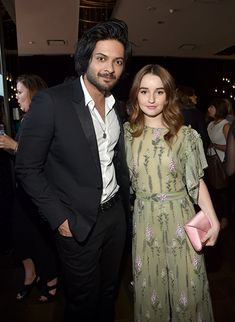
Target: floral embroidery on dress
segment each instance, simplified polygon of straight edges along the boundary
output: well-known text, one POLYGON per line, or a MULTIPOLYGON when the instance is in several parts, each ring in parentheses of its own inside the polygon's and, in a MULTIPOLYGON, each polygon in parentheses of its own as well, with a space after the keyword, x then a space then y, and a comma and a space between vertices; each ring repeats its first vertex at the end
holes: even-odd
POLYGON ((147 243, 150 245, 152 245, 154 240, 154 236, 153 227, 152 229, 151 225, 148 224, 146 228, 145 234, 147 243))
POLYGON ((159 298, 158 298, 156 290, 154 289, 151 296, 151 303, 154 307, 158 305, 159 301, 159 298))
POLYGON ((201 261, 200 257, 195 254, 194 253, 193 262, 193 267, 195 271, 195 272, 199 272, 200 270, 201 265, 201 261))
POLYGON ((140 256, 138 255, 136 258, 135 265, 135 269, 137 274, 139 274, 141 272, 142 266, 142 261, 140 256))
POLYGON ((156 154, 156 150, 157 152, 158 145, 160 138, 161 133, 161 129, 157 128, 155 129, 153 129, 153 138, 152 143, 154 151, 154 157, 156 154))
POLYGON ((185 309, 186 308, 188 304, 188 300, 184 292, 181 292, 179 300, 179 304, 182 309, 185 309))
POLYGON ((182 225, 178 224, 177 226, 176 233, 177 238, 181 239, 181 240, 185 238, 185 233, 184 229, 182 225))
POLYGON ((170 173, 175 174, 176 172, 176 162, 172 159, 169 164, 169 169, 170 173))
POLYGON ((159 128, 155 128, 153 131, 153 136, 155 141, 158 141, 160 137, 161 131, 161 129, 159 128))

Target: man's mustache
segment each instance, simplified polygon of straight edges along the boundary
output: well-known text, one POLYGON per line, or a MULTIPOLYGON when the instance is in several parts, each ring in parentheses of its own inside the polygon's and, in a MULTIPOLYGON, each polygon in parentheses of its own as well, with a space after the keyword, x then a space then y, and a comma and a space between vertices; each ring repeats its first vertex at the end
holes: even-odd
POLYGON ((105 72, 103 73, 99 73, 98 76, 107 78, 115 80, 116 78, 114 74, 113 73, 105 72))

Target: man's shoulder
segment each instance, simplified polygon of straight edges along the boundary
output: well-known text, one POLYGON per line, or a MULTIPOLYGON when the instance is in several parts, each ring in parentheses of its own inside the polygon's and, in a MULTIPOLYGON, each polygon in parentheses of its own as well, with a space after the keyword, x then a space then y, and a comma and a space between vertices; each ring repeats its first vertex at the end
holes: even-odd
POLYGON ((52 93, 63 93, 65 91, 70 91, 77 87, 80 87, 80 83, 79 79, 76 79, 72 81, 68 81, 52 86, 46 89, 45 92, 52 93))

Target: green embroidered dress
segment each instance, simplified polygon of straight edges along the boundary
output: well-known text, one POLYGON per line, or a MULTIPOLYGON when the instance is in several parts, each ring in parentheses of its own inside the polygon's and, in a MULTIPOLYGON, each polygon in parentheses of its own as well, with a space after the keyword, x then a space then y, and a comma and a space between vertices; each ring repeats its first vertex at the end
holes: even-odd
POLYGON ((183 226, 195 213, 193 203, 197 203, 199 179, 204 175, 203 169, 207 166, 200 137, 191 127, 183 126, 177 134, 171 149, 163 139, 167 129, 145 127, 141 136, 137 138, 131 138, 129 123, 125 123, 125 139, 127 158, 132 184, 132 188, 136 195, 133 219, 133 261, 135 296, 135 322, 210 322, 214 321, 203 254, 195 252, 185 234, 183 226))

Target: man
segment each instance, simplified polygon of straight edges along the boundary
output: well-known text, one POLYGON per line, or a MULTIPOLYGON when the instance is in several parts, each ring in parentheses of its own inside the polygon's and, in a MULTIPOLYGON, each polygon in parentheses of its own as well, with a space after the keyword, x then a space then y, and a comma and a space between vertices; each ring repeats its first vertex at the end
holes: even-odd
POLYGON ((113 20, 96 25, 86 32, 79 41, 75 55, 76 70, 81 76, 75 80, 43 91, 34 98, 29 112, 25 120, 16 159, 16 170, 18 177, 26 191, 37 205, 42 216, 46 218, 56 233, 56 241, 63 268, 66 297, 65 322, 93 322, 98 321, 109 322, 114 320, 114 301, 119 267, 125 242, 126 222, 123 205, 123 196, 128 199, 129 183, 128 172, 125 159, 122 124, 117 112, 117 105, 110 91, 122 75, 126 61, 130 54, 131 48, 128 39, 126 23, 118 20, 113 20))

